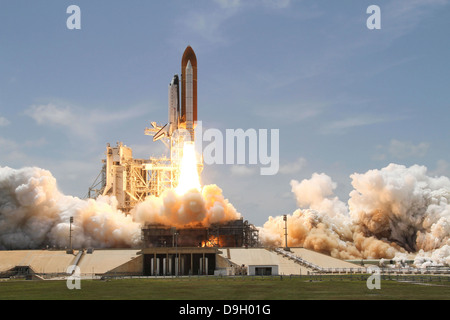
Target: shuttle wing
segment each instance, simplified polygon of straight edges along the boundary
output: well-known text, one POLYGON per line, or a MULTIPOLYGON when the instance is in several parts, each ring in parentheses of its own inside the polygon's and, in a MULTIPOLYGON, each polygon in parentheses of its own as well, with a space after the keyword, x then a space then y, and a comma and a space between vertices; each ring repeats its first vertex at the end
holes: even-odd
POLYGON ((156 141, 164 137, 164 136, 168 136, 168 128, 169 130, 168 124, 166 124, 154 135, 153 140, 154 141, 156 141))

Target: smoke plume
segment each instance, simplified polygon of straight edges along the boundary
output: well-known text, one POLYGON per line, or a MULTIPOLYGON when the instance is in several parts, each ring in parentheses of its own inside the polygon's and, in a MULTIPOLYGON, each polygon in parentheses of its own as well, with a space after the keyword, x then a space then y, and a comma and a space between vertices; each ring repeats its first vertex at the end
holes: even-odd
MULTIPOLYGON (((403 259, 414 253, 416 265, 450 265, 450 180, 446 177, 431 177, 424 166, 406 166, 392 164, 384 168, 351 175, 353 190, 347 203, 342 202, 334 193, 337 186, 326 174, 313 174, 311 178, 301 181, 291 180, 291 187, 299 208, 288 217, 288 246, 301 246, 342 259, 371 258, 403 259)), ((58 189, 56 180, 49 171, 37 168, 25 168, 17 170, 0 166, 0 249, 37 249, 46 246, 62 248, 69 246, 69 219, 73 216, 72 243, 75 248, 94 247, 98 248, 135 247, 140 245, 141 229, 145 224, 161 224, 178 227, 208 226, 242 217, 223 195, 221 189, 215 185, 204 186, 201 192, 194 189, 180 196, 173 190, 166 190, 161 197, 150 197, 135 207, 130 214, 126 215, 118 209, 116 198, 107 196, 85 200, 62 194, 58 189)), ((265 245, 284 246, 284 222, 282 216, 269 218, 260 231, 260 239, 265 245)))
POLYGON ((207 227, 214 223, 222 223, 227 221, 239 219, 241 216, 236 210, 222 194, 222 190, 217 185, 208 185, 203 187, 202 193, 194 189, 181 196, 177 195, 176 191, 172 189, 165 190, 160 198, 152 196, 145 201, 137 205, 132 212, 134 220, 142 224, 160 224, 172 226, 180 228, 185 227, 192 227, 200 225, 207 227))
MULTIPOLYGON (((347 205, 334 196, 336 185, 326 174, 313 174, 311 178, 299 182, 295 180, 291 181, 291 187, 300 208, 288 217, 289 246, 301 246, 341 258, 387 258, 404 257, 409 253, 417 253, 417 264, 432 263, 450 264, 450 180, 446 177, 428 177, 426 167, 415 165, 408 168, 401 165, 392 164, 380 170, 371 170, 363 174, 351 174, 353 190, 347 205)), ((270 217, 261 230, 260 234, 263 242, 269 245, 282 245, 284 222, 281 217, 270 217)))
POLYGON ((62 248, 69 246, 70 216, 74 221, 72 227, 72 243, 74 248, 83 248, 94 247, 98 248, 135 247, 140 244, 141 227, 148 223, 160 223, 179 227, 198 225, 208 226, 209 224, 239 218, 240 214, 235 209, 222 195, 222 190, 214 185, 204 187, 202 193, 194 190, 180 197, 172 190, 168 190, 159 198, 151 197, 139 205, 128 216, 118 210, 116 197, 101 196, 95 200, 91 199, 85 200, 63 194, 58 190, 56 180, 49 171, 37 168, 25 168, 17 170, 6 167, 0 167, 0 249, 38 249, 46 246, 62 248))
POLYGON ((37 168, 25 168, 18 170, 0 167, 0 249, 36 249, 47 245, 53 247, 68 247, 69 239, 70 217, 75 218, 72 227, 72 243, 74 247, 129 247, 135 245, 140 238, 139 225, 133 222, 131 217, 125 215, 117 209, 117 203, 114 198, 102 197, 96 200, 86 200, 64 195, 58 191, 56 180, 49 171, 37 168))

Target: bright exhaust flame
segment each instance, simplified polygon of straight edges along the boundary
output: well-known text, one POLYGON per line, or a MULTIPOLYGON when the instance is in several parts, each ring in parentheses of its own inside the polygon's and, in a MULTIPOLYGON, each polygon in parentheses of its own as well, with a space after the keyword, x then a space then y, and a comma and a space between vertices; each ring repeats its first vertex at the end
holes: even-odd
POLYGON ((207 240, 209 241, 202 241, 201 246, 204 247, 220 247, 221 245, 219 237, 216 237, 212 236, 207 240))
POLYGON ((185 142, 183 149, 183 155, 180 166, 180 170, 179 183, 175 190, 178 195, 182 195, 186 194, 189 190, 195 189, 200 192, 201 190, 200 178, 198 172, 197 159, 196 157, 195 146, 193 142, 185 142))

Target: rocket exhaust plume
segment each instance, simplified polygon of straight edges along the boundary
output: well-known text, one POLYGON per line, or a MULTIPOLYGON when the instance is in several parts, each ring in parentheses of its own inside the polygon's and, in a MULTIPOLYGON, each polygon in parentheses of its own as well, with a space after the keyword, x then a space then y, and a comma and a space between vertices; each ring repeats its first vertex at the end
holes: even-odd
POLYGON ((215 223, 222 223, 233 220, 239 219, 241 216, 234 207, 222 194, 222 190, 217 185, 205 185, 200 193, 197 189, 192 189, 182 195, 178 195, 173 189, 168 189, 159 197, 151 196, 145 201, 137 205, 132 212, 135 221, 143 224, 159 224, 179 228, 196 227, 200 226, 207 227, 215 223))
POLYGON ((201 187, 196 151, 194 142, 184 142, 182 159, 180 165, 180 176, 178 182, 178 186, 174 189, 167 189, 160 197, 152 196, 148 197, 145 201, 137 205, 131 212, 135 220, 143 225, 148 224, 158 224, 180 228, 200 226, 207 227, 215 223, 222 223, 241 218, 241 215, 236 210, 222 194, 222 190, 216 185, 208 185, 201 187))
MULTIPOLYGON (((335 183, 325 174, 314 174, 311 178, 300 182, 293 180, 290 185, 300 208, 288 217, 289 246, 301 246, 344 259, 359 258, 403 258, 409 253, 417 254, 417 264, 434 263, 450 265, 450 180, 446 177, 429 177, 425 167, 416 165, 408 168, 401 165, 392 164, 380 170, 371 170, 363 174, 351 174, 353 189, 347 205, 334 196, 335 183)), ((282 216, 269 218, 260 231, 260 237, 265 244, 281 246, 283 242, 283 225, 282 216)))
POLYGON ((179 181, 178 185, 175 190, 178 195, 182 195, 186 194, 189 190, 193 190, 201 191, 201 186, 198 171, 197 156, 196 158, 195 146, 193 142, 185 142, 183 149, 183 154, 180 166, 180 174, 179 181))

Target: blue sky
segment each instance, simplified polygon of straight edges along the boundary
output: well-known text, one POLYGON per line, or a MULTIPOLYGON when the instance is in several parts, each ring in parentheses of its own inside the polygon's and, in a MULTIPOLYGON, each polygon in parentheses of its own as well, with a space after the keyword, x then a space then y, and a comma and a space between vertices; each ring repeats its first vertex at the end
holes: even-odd
POLYGON ((205 167, 202 177, 203 183, 215 183, 223 189, 224 194, 243 216, 255 225, 262 225, 270 215, 291 214, 297 206, 289 182, 310 178, 313 172, 327 173, 337 184, 336 194, 345 202, 351 189, 350 174, 384 167, 392 162, 407 165, 419 164, 427 167, 430 175, 450 175, 449 127, 450 111, 450 37, 450 0, 346 1, 271 0, 119 1, 22 1, 2 0, 0 4, 0 165, 16 168, 36 166, 50 170, 57 179, 60 189, 66 194, 83 197, 100 170, 106 144, 120 141, 133 148, 135 157, 146 158, 164 153, 164 146, 143 135, 151 120, 163 124, 167 119, 167 86, 174 74, 180 74, 181 55, 188 44, 194 48, 198 61, 198 112, 204 128, 233 129, 280 129, 280 173, 275 176, 260 176, 258 166, 213 165, 205 167), (366 27, 367 9, 373 3, 381 7, 381 30, 370 30, 366 27), (81 8, 81 30, 68 30, 66 8, 74 3, 81 8))

